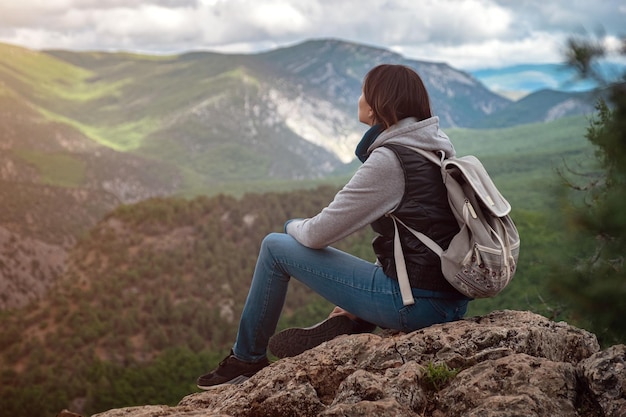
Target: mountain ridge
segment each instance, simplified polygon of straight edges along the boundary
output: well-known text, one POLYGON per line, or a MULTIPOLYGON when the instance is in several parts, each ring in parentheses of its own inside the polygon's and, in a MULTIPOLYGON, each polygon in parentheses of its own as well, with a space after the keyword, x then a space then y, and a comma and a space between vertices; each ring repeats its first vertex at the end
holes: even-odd
MULTIPOLYGON (((544 64, 520 64, 499 68, 483 68, 469 71, 470 73, 495 92, 502 93, 507 91, 522 92, 529 94, 546 89, 565 92, 582 92, 594 90, 600 86, 597 80, 587 79, 581 79, 575 68, 570 67, 563 63, 548 63, 544 64)), ((623 64, 608 61, 598 63, 597 69, 605 76, 607 81, 619 82, 619 76, 622 72, 623 64)))
MULTIPOLYGON (((317 41, 258 56, 199 53, 162 57, 110 53, 36 52, 0 45, 0 196, 5 203, 0 215, 0 286, 18 296, 0 313, 4 338, 0 338, 2 398, 16 405, 11 415, 42 415, 43 410, 81 403, 102 411, 106 405, 154 400, 189 392, 195 374, 220 360, 206 354, 207 349, 219 356, 233 340, 236 320, 263 234, 281 230, 285 219, 313 215, 332 199, 337 187, 311 188, 317 181, 338 184, 357 167, 338 156, 350 153, 365 127, 358 124, 355 112, 361 77, 372 63, 392 59, 420 67, 431 87, 434 105, 447 127, 473 123, 479 114, 499 117, 513 103, 490 92, 471 77, 444 64, 409 62, 391 52, 338 41, 317 41), (289 193, 261 192, 284 185, 310 189, 289 193), (37 278, 40 287, 32 289, 24 274, 37 278), (255 193, 232 197, 235 187, 255 193), (40 404, 44 394, 50 403, 40 404)), ((485 149, 481 158, 503 190, 516 190, 516 223, 535 240, 523 251, 527 269, 516 274, 516 283, 496 303, 535 299, 546 267, 538 253, 557 240, 553 231, 544 230, 539 207, 552 204, 555 195, 546 196, 555 159, 590 154, 580 116, 543 123, 548 110, 558 107, 559 96, 546 105, 535 103, 534 124, 505 127, 520 120, 514 117, 493 130, 448 129, 458 149, 485 149)), ((309 319, 326 315, 328 307, 309 304, 310 294, 295 282, 286 307, 285 320, 292 320, 294 311, 309 319)), ((338 246, 370 260, 371 237, 364 232, 338 246)))
POLYGON ((5 67, 3 85, 14 90, 30 104, 34 103, 47 119, 70 125, 100 144, 118 151, 132 151, 138 155, 168 162, 174 157, 177 166, 187 166, 187 183, 216 178, 216 172, 206 169, 208 155, 218 155, 219 159, 236 162, 242 148, 255 147, 259 169, 251 171, 248 177, 291 178, 313 178, 327 175, 354 159, 352 151, 365 128, 357 122, 354 112, 362 78, 369 68, 381 62, 394 62, 412 66, 422 75, 429 89, 435 110, 443 126, 481 127, 480 120, 511 105, 511 101, 489 91, 472 75, 454 69, 446 64, 409 60, 394 52, 332 39, 320 39, 261 53, 232 55, 204 52, 192 52, 179 55, 151 56, 124 53, 49 51, 22 53, 43 55, 47 66, 53 67, 47 77, 39 77, 49 95, 38 98, 15 78, 7 74, 7 62, 0 67, 5 67), (273 135, 278 143, 286 141, 296 145, 281 160, 280 168, 269 158, 286 152, 283 146, 270 145, 273 135), (316 153, 316 166, 298 154, 316 153), (232 141, 228 148, 214 144, 232 141), (193 148, 195 158, 189 158, 189 148, 193 148), (261 147, 260 138, 269 146, 261 147), (73 78, 58 72, 73 74, 73 78), (50 58, 58 61, 51 65, 50 58), (287 164, 293 159, 291 169, 287 164))
MULTIPOLYGON (((356 169, 353 150, 366 128, 356 119, 356 102, 360 93, 362 77, 372 65, 388 61, 412 66, 422 75, 429 88, 433 104, 443 126, 472 125, 488 114, 501 118, 498 127, 516 123, 521 117, 518 110, 502 116, 513 104, 486 89, 469 74, 455 70, 446 64, 407 60, 395 52, 334 39, 319 39, 259 54, 225 54, 198 52, 164 56, 103 52, 35 51, 0 43, 0 192, 7 202, 0 216, 0 224, 19 241, 37 241, 67 250, 103 216, 120 205, 166 196, 192 196, 239 190, 248 191, 313 187, 324 181, 339 184, 356 169)), ((530 122, 544 116, 540 100, 533 103, 530 122)), ((564 96, 549 103, 552 107, 572 96, 564 96)))

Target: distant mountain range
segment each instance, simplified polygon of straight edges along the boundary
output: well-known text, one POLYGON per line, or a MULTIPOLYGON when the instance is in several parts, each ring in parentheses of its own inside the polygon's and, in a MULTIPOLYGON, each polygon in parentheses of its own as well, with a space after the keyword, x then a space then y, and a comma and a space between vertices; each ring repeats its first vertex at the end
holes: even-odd
MULTIPOLYGON (((585 117, 567 117, 589 112, 594 102, 585 93, 542 90, 515 102, 492 91, 472 75, 443 64, 408 60, 390 51, 334 40, 318 40, 261 54, 245 55, 194 53, 165 57, 122 53, 35 51, 0 43, 0 328, 1 406, 6 415, 54 415, 41 412, 88 407, 98 411, 112 408, 108 404, 161 403, 186 396, 199 369, 211 369, 219 350, 230 348, 260 241, 267 232, 278 230, 286 219, 314 214, 333 197, 334 185, 288 193, 259 193, 284 187, 305 188, 320 182, 339 184, 356 168, 352 150, 366 128, 358 123, 355 109, 363 75, 375 64, 389 62, 410 65, 421 74, 430 91, 434 109, 460 152, 479 155, 515 208, 519 223, 532 237, 525 259, 529 267, 520 269, 517 288, 529 288, 528 293, 518 290, 497 302, 510 307, 512 298, 527 308, 542 289, 545 266, 534 254, 558 240, 543 227, 542 207, 553 211, 557 198, 551 186, 553 169, 565 156, 585 156, 590 146, 584 137, 585 117), (218 195, 210 199, 204 194, 233 193, 233 188, 260 194, 218 195), (193 199, 162 197, 201 195, 193 199)), ((327 306, 310 304, 306 288, 294 282, 285 306, 287 324, 300 326, 326 314, 327 306)), ((340 249, 371 255, 369 229, 338 243, 340 249)))
POLYGON ((0 43, 0 178, 6 190, 19 182, 21 192, 29 196, 29 187, 42 198, 41 187, 64 189, 66 194, 109 208, 111 204, 130 203, 154 196, 179 193, 196 194, 211 188, 248 181, 285 181, 322 178, 351 170, 354 147, 367 127, 357 122, 356 107, 363 77, 370 68, 381 63, 400 63, 414 68, 423 78, 442 126, 480 128, 505 127, 591 112, 593 104, 587 93, 540 91, 515 102, 489 90, 476 77, 445 64, 410 60, 387 50, 331 39, 320 39, 259 54, 223 54, 198 52, 169 56, 156 56, 106 52, 36 51, 0 43))
MULTIPOLYGON (((526 64, 494 69, 482 69, 469 72, 491 90, 508 97, 515 96, 524 96, 542 90, 554 90, 564 92, 583 92, 592 90, 598 87, 598 83, 589 79, 581 79, 575 69, 563 64, 526 64)), ((603 62, 598 69, 608 81, 617 81, 618 77, 624 72, 624 64, 610 62, 603 62)))
POLYGON ((37 51, 0 43, 0 191, 15 209, 2 211, 0 222, 22 232, 36 230, 41 222, 78 229, 117 205, 165 195, 206 193, 210 189, 226 189, 242 182, 313 180, 349 173, 355 167, 353 149, 367 127, 357 122, 356 107, 363 77, 370 68, 381 63, 400 63, 414 68, 423 78, 443 127, 500 128, 587 113, 594 107, 588 93, 543 90, 515 102, 491 91, 474 76, 445 64, 411 60, 391 51, 333 39, 321 39, 257 54, 225 54, 198 52, 168 56, 158 56, 103 52, 37 51), (45 209, 59 206, 82 207, 82 212, 45 209))
POLYGON ((471 74, 483 83, 492 91, 506 95, 510 93, 522 93, 523 95, 542 90, 554 90, 567 92, 582 91, 588 91, 596 87, 596 83, 590 80, 581 80, 578 78, 575 70, 565 65, 557 64, 537 64, 535 65, 519 65, 495 69, 484 69, 471 71, 471 74))
POLYGON ((299 180, 312 182, 346 176, 355 169, 353 150, 367 127, 357 122, 357 103, 364 74, 379 63, 398 63, 412 67, 424 78, 434 109, 444 128, 499 128, 555 120, 562 117, 589 113, 594 105, 589 93, 542 90, 514 102, 492 91, 472 75, 444 64, 410 60, 388 50, 332 39, 320 39, 259 54, 225 54, 198 52, 168 56, 97 52, 37 51, 0 43, 0 197, 4 203, 0 215, 0 244, 7 248, 0 258, 9 257, 16 246, 30 247, 40 242, 39 251, 25 251, 11 271, 0 271, 0 288, 24 285, 15 271, 26 270, 46 252, 51 254, 50 268, 40 268, 45 276, 39 281, 52 282, 65 251, 106 213, 120 205, 161 196, 211 194, 246 184, 246 190, 262 191, 299 180))
MULTIPOLYGON (((234 55, 198 52, 164 57, 118 53, 47 51, 38 52, 7 45, 0 45, 0 96, 18 117, 5 118, 4 148, 16 150, 67 152, 94 169, 110 155, 127 175, 107 182, 104 187, 122 201, 133 201, 154 193, 160 194, 208 183, 264 178, 285 179, 319 178, 331 174, 354 159, 353 148, 365 129, 356 119, 356 104, 364 74, 378 63, 401 63, 416 69, 427 85, 435 111, 444 127, 503 127, 589 112, 593 103, 579 93, 537 93, 515 103, 489 90, 476 77, 443 64, 409 60, 391 51, 335 40, 314 40, 260 54, 234 55), (149 193, 136 177, 137 166, 145 173, 147 164, 155 167, 149 182, 159 182, 149 193), (36 120, 40 130, 32 132, 33 123, 23 124, 26 119, 36 120)), ((23 152, 13 163, 18 171, 27 158, 23 152)), ((37 156, 30 155, 32 165, 37 156)))

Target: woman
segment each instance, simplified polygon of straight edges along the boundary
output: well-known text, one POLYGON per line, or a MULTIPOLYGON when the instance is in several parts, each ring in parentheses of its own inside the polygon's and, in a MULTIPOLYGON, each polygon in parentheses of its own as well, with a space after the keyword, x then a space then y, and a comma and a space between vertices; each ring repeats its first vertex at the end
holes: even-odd
POLYGON ((359 121, 371 126, 357 147, 356 155, 364 163, 328 206, 313 218, 289 220, 285 226, 285 233, 271 233, 263 240, 246 303, 241 317, 237 338, 230 355, 213 371, 198 378, 198 388, 209 389, 222 384, 243 382, 268 364, 266 353, 270 338, 274 332, 283 306, 290 277, 297 279, 337 306, 325 322, 308 329, 288 329, 274 336, 270 345, 273 353, 278 357, 291 356, 340 334, 370 331, 376 326, 408 332, 434 324, 461 319, 465 313, 469 299, 455 290, 442 276, 439 258, 401 225, 399 231, 414 304, 403 302, 396 274, 394 258, 394 223, 386 214, 392 213, 405 224, 429 236, 445 249, 459 229, 450 210, 439 167, 406 146, 410 146, 432 151, 443 151, 449 157, 456 153, 448 137, 438 127, 438 117, 432 117, 428 94, 420 77, 410 68, 399 65, 379 65, 366 74, 358 104, 359 121), (372 244, 378 261, 371 263, 330 247, 333 243, 370 224, 378 235, 372 244))

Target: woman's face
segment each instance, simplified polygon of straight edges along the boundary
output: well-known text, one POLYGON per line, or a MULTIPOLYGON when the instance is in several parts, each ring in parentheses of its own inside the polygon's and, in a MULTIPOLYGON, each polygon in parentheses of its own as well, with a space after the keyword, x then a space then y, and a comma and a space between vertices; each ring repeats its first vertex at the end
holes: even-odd
POLYGON ((363 92, 358 101, 358 115, 359 121, 365 124, 372 126, 374 122, 373 110, 372 109, 365 99, 363 92))

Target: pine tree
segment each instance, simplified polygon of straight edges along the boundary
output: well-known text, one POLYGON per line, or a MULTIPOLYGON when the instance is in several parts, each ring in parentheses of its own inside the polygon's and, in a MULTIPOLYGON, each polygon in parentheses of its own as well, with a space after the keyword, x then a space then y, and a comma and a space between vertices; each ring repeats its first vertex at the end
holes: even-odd
MULTIPOLYGON (((568 63, 577 69, 582 77, 595 79, 604 83, 606 93, 605 98, 599 99, 596 107, 597 113, 591 120, 585 137, 594 145, 600 175, 585 175, 586 183, 568 181, 569 186, 585 194, 578 204, 566 212, 565 217, 571 227, 570 255, 575 256, 574 263, 567 258, 551 279, 553 290, 569 304, 573 321, 583 325, 598 335, 601 345, 626 342, 626 321, 622 319, 626 314, 626 271, 623 266, 626 249, 626 73, 622 74, 622 80, 605 82, 597 66, 598 61, 605 57, 607 52, 600 42, 586 39, 571 39, 567 56, 568 63)), ((626 39, 624 39, 621 54, 626 56, 626 39)))

